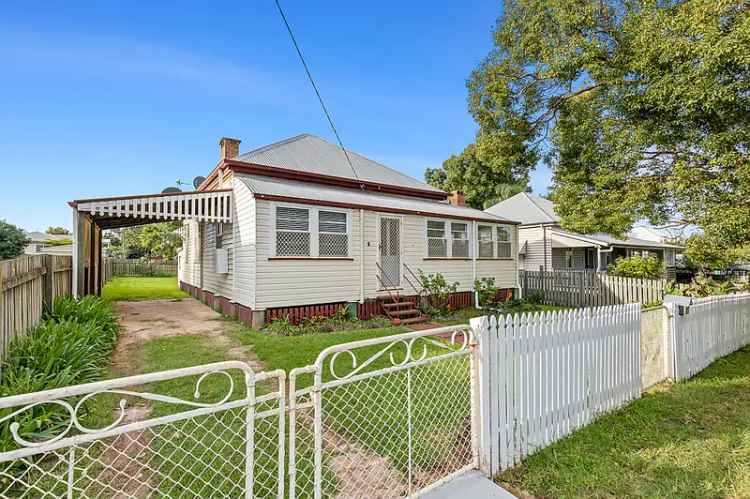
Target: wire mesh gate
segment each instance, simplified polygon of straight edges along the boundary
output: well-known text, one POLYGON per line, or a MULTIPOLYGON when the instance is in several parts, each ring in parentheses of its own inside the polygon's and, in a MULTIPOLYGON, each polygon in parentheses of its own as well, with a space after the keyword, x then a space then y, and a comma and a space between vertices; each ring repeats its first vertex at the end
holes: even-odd
POLYGON ((256 373, 244 362, 232 361, 128 377, 0 399, 0 497, 263 497, 358 497, 377 498, 414 496, 478 466, 478 422, 474 336, 467 325, 372 339, 334 346, 321 352, 315 364, 290 372, 289 404, 286 408, 286 374, 280 370, 256 373))
POLYGON ((255 374, 246 363, 231 361, 123 378, 0 399, 0 422, 9 434, 3 435, 4 447, 0 453, 0 497, 6 497, 258 497, 281 497, 284 492, 284 437, 284 396, 285 372, 277 371, 255 374), (259 383, 267 393, 255 394, 259 383))
POLYGON ((292 371, 290 375, 290 490, 289 497, 358 497, 377 498, 414 496, 433 488, 468 470, 478 468, 478 447, 475 387, 474 337, 468 326, 442 328, 333 346, 321 352, 314 365, 292 371))

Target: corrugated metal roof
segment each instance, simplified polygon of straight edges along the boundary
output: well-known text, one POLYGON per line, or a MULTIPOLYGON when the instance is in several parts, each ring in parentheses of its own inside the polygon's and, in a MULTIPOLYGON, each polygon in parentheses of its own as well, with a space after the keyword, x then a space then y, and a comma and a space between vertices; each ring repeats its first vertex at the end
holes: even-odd
POLYGON ((303 134, 239 155, 236 160, 245 162, 352 179, 357 179, 384 184, 441 192, 436 188, 402 173, 347 149, 347 152, 356 171, 356 178, 340 147, 311 134, 303 134))
POLYGON ((237 176, 253 193, 274 196, 314 201, 323 204, 327 202, 334 206, 339 203, 363 206, 381 207, 385 209, 400 210, 441 216, 440 215, 470 219, 481 219, 498 222, 513 223, 509 220, 468 207, 453 206, 447 202, 435 201, 411 197, 377 193, 355 189, 320 185, 304 182, 245 174, 237 176))
POLYGON ((553 202, 532 193, 522 192, 500 202, 485 210, 487 212, 499 216, 519 221, 523 224, 556 223, 561 219, 555 212, 553 202))
POLYGON ((564 237, 566 236, 576 238, 585 238, 601 244, 605 246, 623 246, 653 248, 666 248, 681 249, 681 246, 630 237, 623 239, 617 238, 605 233, 601 233, 581 234, 563 229, 558 227, 552 229, 553 233, 558 234, 564 237))

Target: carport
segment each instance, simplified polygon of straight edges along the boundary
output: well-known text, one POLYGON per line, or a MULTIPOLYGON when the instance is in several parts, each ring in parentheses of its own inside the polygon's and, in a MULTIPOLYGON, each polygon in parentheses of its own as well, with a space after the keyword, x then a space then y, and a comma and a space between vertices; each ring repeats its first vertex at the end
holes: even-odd
POLYGON ((101 295, 103 273, 102 250, 102 230, 131 227, 176 220, 195 220, 199 222, 217 222, 230 223, 232 216, 232 189, 223 189, 201 192, 179 192, 76 200, 69 203, 73 210, 73 278, 72 289, 75 297, 91 294, 101 295))

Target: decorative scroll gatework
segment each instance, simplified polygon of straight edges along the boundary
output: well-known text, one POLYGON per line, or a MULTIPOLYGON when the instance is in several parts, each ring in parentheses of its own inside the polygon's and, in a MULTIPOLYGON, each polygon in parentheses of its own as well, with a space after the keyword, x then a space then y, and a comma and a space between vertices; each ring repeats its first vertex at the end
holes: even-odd
POLYGON ((322 351, 315 364, 321 369, 328 358, 328 370, 332 378, 336 380, 345 380, 365 372, 368 367, 387 354, 391 367, 406 367, 407 365, 467 351, 473 339, 473 335, 470 328, 466 326, 441 328, 420 332, 409 333, 391 337, 378 338, 334 346, 322 351), (348 356, 350 370, 345 373, 337 372, 337 363, 342 355, 348 356), (359 359, 357 355, 375 345, 384 345, 382 349, 364 359, 359 359))

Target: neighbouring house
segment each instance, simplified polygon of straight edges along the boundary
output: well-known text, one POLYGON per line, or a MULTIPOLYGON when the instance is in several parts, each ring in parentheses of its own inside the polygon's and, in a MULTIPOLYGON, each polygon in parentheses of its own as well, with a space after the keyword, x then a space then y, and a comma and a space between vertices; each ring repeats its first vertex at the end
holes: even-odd
POLYGON ((473 284, 478 278, 491 277, 507 298, 518 286, 518 223, 507 218, 467 207, 460 192, 449 194, 356 153, 344 150, 315 136, 303 134, 240 155, 238 139, 221 138, 219 163, 194 192, 90 199, 71 202, 76 220, 78 284, 81 293, 100 292, 101 230, 176 219, 185 221, 182 230, 183 245, 178 257, 178 274, 181 287, 228 314, 236 315, 256 326, 275 318, 289 316, 294 320, 309 316, 330 315, 343 305, 363 319, 384 312, 399 323, 423 321, 413 298, 423 293, 418 273, 441 273, 449 283, 458 282, 458 290, 450 299, 454 307, 474 305, 473 284))
POLYGON ((622 239, 603 233, 582 234, 564 229, 560 226, 560 218, 555 211, 553 202, 533 193, 521 192, 485 210, 488 213, 520 221, 519 234, 519 266, 525 270, 582 270, 603 271, 618 258, 639 255, 645 256, 654 255, 664 262, 665 273, 666 277, 675 277, 676 254, 682 250, 681 246, 668 242, 630 236, 622 239))
POLYGON ((24 249, 24 253, 28 255, 48 254, 63 255, 71 255, 71 244, 72 236, 61 234, 49 234, 36 231, 26 233, 28 241, 24 249))

